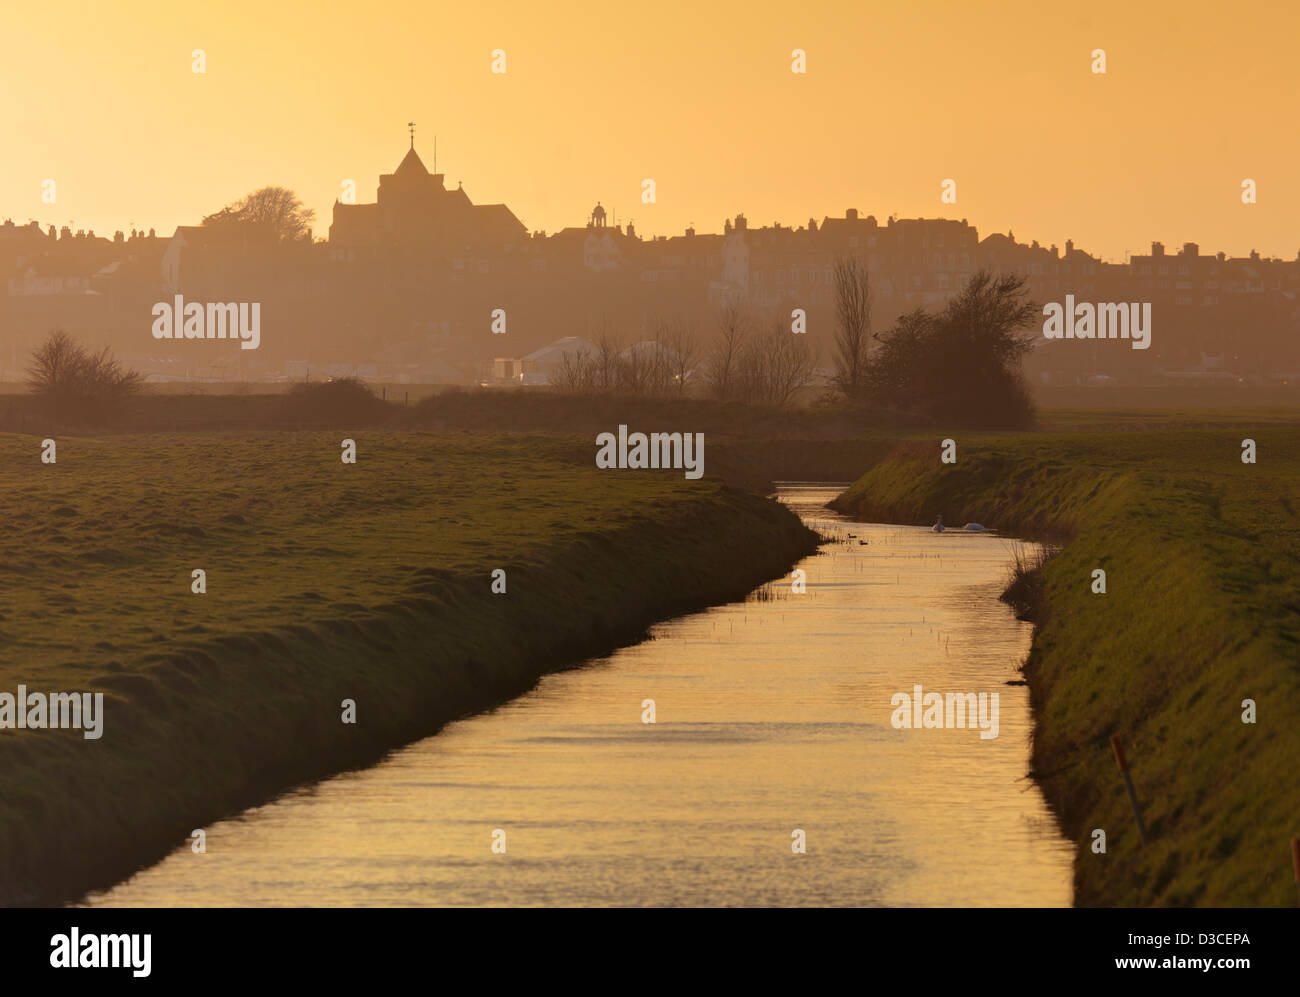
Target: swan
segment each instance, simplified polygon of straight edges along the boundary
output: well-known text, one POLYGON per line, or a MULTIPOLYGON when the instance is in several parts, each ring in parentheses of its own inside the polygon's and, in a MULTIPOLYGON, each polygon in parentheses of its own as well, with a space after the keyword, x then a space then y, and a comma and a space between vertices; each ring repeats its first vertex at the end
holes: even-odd
POLYGON ((988 532, 989 529, 978 523, 971 522, 964 525, 964 530, 968 532, 988 532))
POLYGON ((934 532, 939 533, 944 532, 945 528, 943 524, 942 516, 941 514, 937 516, 937 520, 932 529, 934 532))

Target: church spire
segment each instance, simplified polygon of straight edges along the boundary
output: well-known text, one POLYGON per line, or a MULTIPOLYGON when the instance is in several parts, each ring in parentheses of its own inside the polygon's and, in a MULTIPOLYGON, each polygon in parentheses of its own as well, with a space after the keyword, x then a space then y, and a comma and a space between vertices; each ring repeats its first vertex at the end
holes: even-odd
POLYGON ((414 148, 414 136, 415 124, 412 120, 412 122, 408 122, 408 127, 410 131, 410 147, 412 151, 414 148))

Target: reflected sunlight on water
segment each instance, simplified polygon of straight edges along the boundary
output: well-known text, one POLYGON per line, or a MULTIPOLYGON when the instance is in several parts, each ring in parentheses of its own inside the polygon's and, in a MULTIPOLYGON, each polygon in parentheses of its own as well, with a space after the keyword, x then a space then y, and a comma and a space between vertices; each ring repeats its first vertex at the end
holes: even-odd
POLYGON ((780 497, 835 542, 803 562, 808 592, 794 595, 788 578, 762 587, 747 600, 657 625, 650 640, 541 681, 533 691, 494 711, 462 721, 366 770, 335 777, 208 828, 206 855, 184 848, 91 902, 116 906, 258 905, 1069 905, 1073 846, 1062 838, 1027 770, 1031 721, 1026 687, 1006 685, 1027 653, 1032 631, 996 598, 1006 582, 1011 543, 995 536, 852 523, 820 507, 838 488, 784 486, 780 497), (896 730, 890 725, 891 696, 920 684, 928 691, 1000 694, 999 737, 981 741, 978 730, 896 730), (491 853, 491 833, 506 831, 507 855, 491 853), (806 831, 807 854, 792 854, 791 832, 806 831), (640 722, 645 698, 656 703, 657 724, 640 722))

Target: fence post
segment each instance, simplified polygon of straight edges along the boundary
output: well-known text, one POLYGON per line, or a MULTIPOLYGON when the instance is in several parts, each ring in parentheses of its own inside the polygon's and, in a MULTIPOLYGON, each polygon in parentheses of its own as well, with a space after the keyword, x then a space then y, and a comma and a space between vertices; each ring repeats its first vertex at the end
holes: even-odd
POLYGON ((1300 894, 1300 837, 1293 837, 1291 840, 1291 846, 1293 861, 1294 878, 1297 885, 1297 890, 1300 894))
POLYGON ((1141 811, 1127 764, 1121 741, 1118 735, 1111 735, 1110 741, 1118 767, 1123 777, 1138 827, 1139 835, 1142 844, 1146 845, 1147 839, 1141 811))

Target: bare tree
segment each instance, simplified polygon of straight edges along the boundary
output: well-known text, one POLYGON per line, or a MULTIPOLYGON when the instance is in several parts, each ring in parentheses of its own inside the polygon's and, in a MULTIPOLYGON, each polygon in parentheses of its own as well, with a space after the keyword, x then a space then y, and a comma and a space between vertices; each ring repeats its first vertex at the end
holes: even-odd
POLYGON ((572 352, 564 351, 560 362, 550 379, 553 386, 560 392, 571 394, 584 394, 592 392, 595 387, 596 366, 595 361, 589 350, 584 347, 572 352))
POLYGON ((809 346, 806 335, 793 334, 784 320, 776 319, 766 339, 768 359, 768 373, 767 380, 769 404, 784 408, 789 404, 797 392, 811 383, 815 360, 813 352, 809 346))
POLYGON ((758 404, 765 392, 763 383, 763 352, 757 336, 747 335, 738 347, 729 383, 729 392, 726 400, 736 401, 746 404, 758 404))
POLYGON ((659 319, 656 323, 654 337, 623 348, 619 337, 610 331, 608 324, 603 321, 596 336, 594 353, 584 348, 572 353, 565 352, 550 381, 558 390, 570 393, 613 392, 629 396, 666 397, 682 395, 698 362, 699 346, 690 327, 684 321, 659 319))
POLYGON ((662 376, 661 389, 663 394, 681 397, 687 393, 690 381, 694 375, 700 359, 700 346, 694 330, 687 320, 679 318, 658 321, 655 339, 660 367, 658 373, 662 376))
POLYGON ((868 273, 864 264, 856 256, 836 260, 832 266, 836 298, 835 374, 831 382, 850 401, 861 400, 867 388, 868 354, 870 345, 871 303, 868 273))
POLYGON ((734 374, 734 397, 744 403, 786 407, 799 390, 810 383, 814 364, 814 357, 805 337, 791 332, 787 323, 778 318, 773 320, 766 333, 748 337, 740 348, 734 374))
POLYGON ((109 415, 113 409, 140 390, 143 379, 138 372, 125 368, 114 358, 107 345, 96 353, 75 342, 65 331, 57 330, 33 352, 28 371, 27 383, 31 391, 51 413, 74 419, 98 419, 109 415))
POLYGON ((645 340, 634 343, 618 355, 618 388, 621 393, 632 396, 654 396, 662 394, 666 380, 666 365, 658 342, 654 340, 645 340))
POLYGON ((740 301, 732 300, 724 304, 718 311, 718 334, 706 359, 704 375, 709 395, 724 402, 737 396, 737 375, 749 329, 749 315, 740 301))
POLYGON ((611 392, 618 388, 620 379, 620 359, 621 347, 619 339, 610 329, 608 323, 603 322, 596 340, 597 352, 593 360, 593 386, 596 391, 611 392))
POLYGON ((28 371, 27 384, 33 394, 46 395, 69 383, 77 376, 78 368, 84 358, 84 349, 74 342, 68 334, 61 330, 56 330, 33 352, 28 371))

